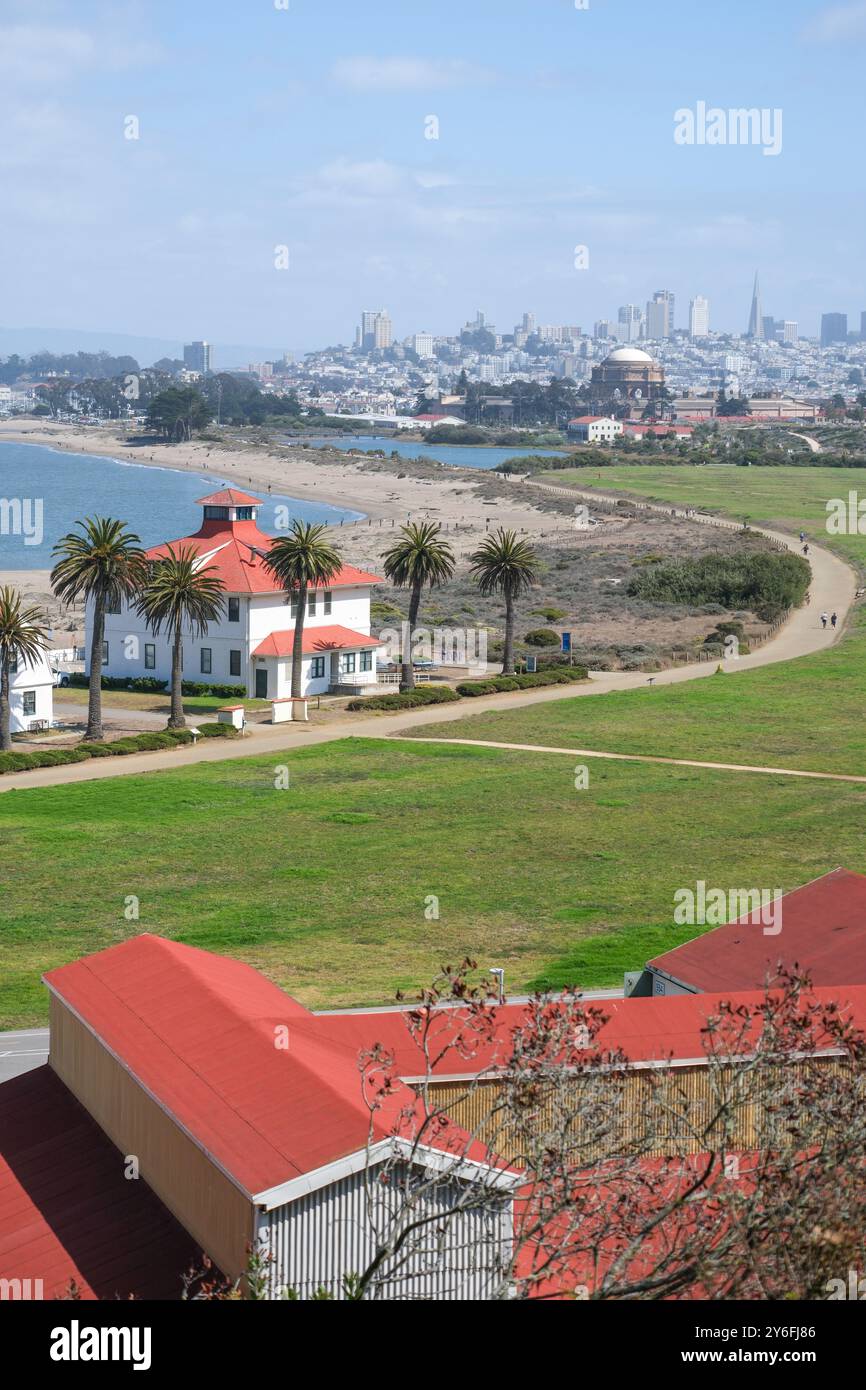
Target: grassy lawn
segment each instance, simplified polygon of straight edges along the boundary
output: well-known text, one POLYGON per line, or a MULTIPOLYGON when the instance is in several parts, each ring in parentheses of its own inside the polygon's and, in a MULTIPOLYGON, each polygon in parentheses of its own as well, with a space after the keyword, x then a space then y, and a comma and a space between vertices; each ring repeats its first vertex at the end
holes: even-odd
POLYGON ((678 685, 649 687, 598 696, 561 700, 528 708, 475 714, 447 724, 413 729, 414 736, 479 739, 752 764, 866 775, 866 610, 859 610, 853 628, 838 645, 818 654, 753 670, 726 669, 725 673, 678 685))
POLYGON ((623 971, 694 933, 672 925, 673 892, 702 878, 717 886, 791 888, 840 863, 866 871, 866 788, 767 777, 612 764, 591 766, 589 789, 577 792, 569 757, 350 739, 285 755, 291 786, 275 789, 275 757, 197 765, 143 776, 14 792, 0 797, 5 888, 0 904, 0 1026, 24 1026, 46 1018, 41 971, 146 929, 245 959, 312 1006, 388 1002, 397 990, 428 982, 440 964, 471 954, 482 966, 503 965, 513 993, 534 983, 618 984, 623 971), (140 900, 140 921, 127 922, 123 910, 130 894, 140 900), (439 920, 424 917, 430 894, 439 898, 439 920))
POLYGON ((774 523, 796 532, 804 528, 818 543, 830 545, 845 557, 866 566, 866 536, 831 537, 826 534, 827 499, 846 498, 851 490, 866 499, 866 468, 696 466, 651 465, 559 470, 537 475, 541 481, 603 491, 621 491, 650 500, 673 504, 680 503, 727 514, 738 520, 774 523))
MULTIPOLYGON (((123 690, 103 690, 102 703, 104 709, 119 709, 142 710, 170 713, 170 695, 166 693, 152 693, 123 690)), ((183 709, 187 714, 211 713, 228 704, 243 704, 246 710, 262 710, 270 707, 270 701, 251 698, 238 699, 214 696, 188 696, 183 699, 183 709)), ((88 691, 83 688, 68 686, 58 690, 54 698, 59 702, 80 705, 86 709, 88 701, 88 691)))

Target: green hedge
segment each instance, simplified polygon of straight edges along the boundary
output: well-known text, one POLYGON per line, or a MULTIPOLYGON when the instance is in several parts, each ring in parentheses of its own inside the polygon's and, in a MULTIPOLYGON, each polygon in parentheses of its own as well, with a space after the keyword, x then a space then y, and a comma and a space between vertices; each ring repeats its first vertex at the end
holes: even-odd
MULTIPOLYGON (((101 676, 101 686, 102 690, 130 690, 142 693, 166 693, 169 685, 167 681, 149 677, 121 677, 101 676)), ((186 696, 215 696, 221 698, 237 698, 241 699, 246 697, 246 687, 238 684, 215 684, 186 680, 182 684, 182 694, 186 696)), ((71 673, 69 685, 79 688, 88 688, 89 683, 88 677, 81 673, 71 673)))
MULTIPOLYGON (((0 754, 0 775, 80 762, 90 758, 121 756, 150 751, 156 751, 193 742, 191 729, 185 729, 149 731, 112 742, 98 743, 82 743, 72 748, 49 748, 25 752, 14 751, 0 754)), ((199 733, 206 737, 238 737, 238 732, 232 726, 218 723, 205 723, 199 727, 199 733)))
POLYGON ((459 696, 450 687, 443 685, 424 685, 408 691, 351 700, 347 705, 347 709, 354 712, 373 710, 398 710, 457 700, 459 696))
POLYGON ((588 671, 584 666, 577 666, 566 668, 553 668, 535 673, 528 673, 511 676, 496 676, 473 682, 464 682, 457 685, 456 690, 460 696, 473 697, 521 689, 570 683, 587 679, 588 671))

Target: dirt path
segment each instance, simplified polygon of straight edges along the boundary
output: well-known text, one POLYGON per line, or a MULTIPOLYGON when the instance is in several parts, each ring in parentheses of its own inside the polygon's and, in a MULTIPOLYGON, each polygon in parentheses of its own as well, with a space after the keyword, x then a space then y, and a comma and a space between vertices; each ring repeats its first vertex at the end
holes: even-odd
MULTIPOLYGON (((497 741, 451 738, 403 736, 402 740, 411 743, 432 743, 438 745, 458 745, 561 755, 572 757, 657 764, 703 769, 752 773, 866 784, 866 776, 755 765, 746 765, 684 759, 651 755, 630 754, 575 748, 562 748, 553 746, 529 744, 519 744, 497 741)), ((401 741, 400 735, 390 735, 393 740, 401 741)))

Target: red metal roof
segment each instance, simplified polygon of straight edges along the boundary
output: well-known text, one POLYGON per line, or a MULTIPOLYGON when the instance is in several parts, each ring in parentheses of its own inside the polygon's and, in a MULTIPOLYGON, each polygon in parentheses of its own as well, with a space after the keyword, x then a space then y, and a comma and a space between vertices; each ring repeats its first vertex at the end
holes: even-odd
MULTIPOLYGON (((191 548, 203 563, 211 567, 222 581, 227 593, 280 593, 280 588, 264 561, 275 539, 259 529, 254 520, 232 522, 220 519, 204 521, 200 530, 192 535, 151 547, 145 554, 152 559, 165 557, 169 544, 176 553, 179 547, 191 548)), ((344 564, 335 577, 326 584, 317 585, 318 590, 371 585, 380 582, 379 577, 349 564, 344 564)))
POLYGON ((200 1261, 200 1251, 143 1180, 126 1180, 123 1157, 47 1065, 0 1084, 0 1279, 42 1279, 45 1300, 62 1296, 73 1280, 85 1299, 127 1298, 131 1294, 143 1299, 180 1298, 183 1273, 200 1261))
MULTIPOLYGON (((371 648, 384 645, 378 638, 355 632, 341 625, 335 624, 303 628, 302 651, 304 655, 313 655, 332 650, 371 648)), ((294 629, 274 631, 254 649, 253 656, 285 657, 292 656, 294 629)))
POLYGON ((261 505, 263 500, 232 488, 227 488, 205 497, 197 500, 196 505, 238 506, 255 505, 261 505))
POLYGON ((399 1086, 372 1119, 362 1096, 357 1057, 319 1037, 308 1011, 248 965, 145 933, 129 941, 47 973, 45 981, 160 1104, 247 1194, 254 1195, 363 1149, 370 1135, 373 1141, 390 1137, 406 1104, 414 1105, 413 1093, 399 1086), (288 1047, 275 1045, 284 1028, 288 1047))
POLYGON ((652 960, 649 964, 699 991, 761 989, 768 975, 775 976, 780 960, 790 967, 795 964, 807 971, 815 985, 847 985, 866 984, 866 876, 839 867, 783 897, 781 903, 781 930, 778 935, 765 935, 761 926, 742 919, 714 929, 652 960))

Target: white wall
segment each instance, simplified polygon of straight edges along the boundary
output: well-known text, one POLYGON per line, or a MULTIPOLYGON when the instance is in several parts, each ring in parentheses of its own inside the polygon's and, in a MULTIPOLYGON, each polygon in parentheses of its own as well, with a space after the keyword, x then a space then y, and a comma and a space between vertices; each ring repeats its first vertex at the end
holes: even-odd
MULTIPOLYGON (((342 1276, 362 1273, 373 1254, 368 1191, 373 1190, 377 1204, 393 1196, 393 1189, 376 1183, 378 1167, 349 1176, 262 1215, 259 1236, 261 1246, 273 1256, 271 1297, 278 1298, 283 1287, 295 1288, 303 1301, 310 1298, 320 1286, 329 1290, 337 1300, 343 1297, 342 1276)), ((496 1206, 453 1214, 457 1192, 444 1183, 431 1184, 424 1200, 428 1213, 445 1219, 431 1222, 425 1250, 413 1246, 412 1259, 380 1290, 379 1297, 391 1300, 483 1300, 491 1297, 503 1259, 510 1258, 513 1235, 513 1209, 509 1199, 496 1206)))
POLYGON ((34 718, 53 722, 53 674, 46 654, 33 665, 22 665, 10 678, 10 691, 11 731, 15 733, 27 732, 34 718), (24 695, 30 692, 35 695, 35 710, 31 713, 24 714, 24 695))
MULTIPOLYGON (((251 696, 255 690, 253 651, 269 634, 294 627, 290 606, 279 594, 267 595, 239 596, 239 622, 228 622, 227 607, 220 621, 210 625, 205 638, 184 638, 184 679, 215 684, 242 684, 251 696), (201 671, 201 648, 211 649, 211 673, 201 671), (240 675, 230 674, 230 651, 240 651, 240 675)), ((120 614, 106 614, 104 639, 108 644, 108 660, 102 674, 115 677, 149 677, 168 682, 171 676, 171 645, 164 633, 157 637, 148 631, 140 616, 125 604, 120 614), (145 644, 155 646, 155 668, 145 668, 145 644)), ((356 586, 332 590, 331 614, 325 615, 322 593, 317 594, 316 613, 305 615, 305 630, 336 624, 370 635, 370 586, 356 586)), ((326 652, 326 670, 324 679, 311 681, 309 661, 305 659, 304 694, 324 693, 330 683, 329 656, 326 652)), ((269 698, 278 698, 289 693, 287 677, 269 678, 269 698)), ((88 664, 92 629, 92 606, 88 603, 86 619, 86 650, 88 664)), ((359 680, 375 680, 375 654, 372 673, 356 673, 359 680)))

